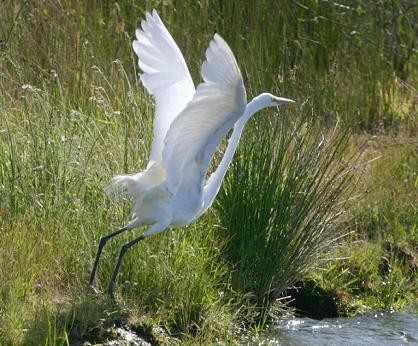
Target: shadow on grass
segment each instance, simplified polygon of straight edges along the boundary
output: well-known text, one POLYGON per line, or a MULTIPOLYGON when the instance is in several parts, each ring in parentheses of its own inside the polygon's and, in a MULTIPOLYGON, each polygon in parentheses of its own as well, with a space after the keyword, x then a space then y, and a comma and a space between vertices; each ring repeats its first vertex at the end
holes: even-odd
POLYGON ((129 312, 127 309, 110 300, 108 296, 89 292, 76 297, 72 301, 59 305, 53 312, 49 306, 45 306, 43 310, 39 312, 32 324, 27 331, 24 343, 26 345, 81 345, 87 342, 95 344, 117 339, 117 328, 126 326, 128 324, 129 312))
POLYGON ((307 317, 320 320, 324 318, 334 318, 339 316, 337 302, 338 298, 334 292, 328 291, 322 288, 313 280, 307 280, 303 282, 297 282, 294 286, 295 288, 286 290, 286 295, 291 296, 291 301, 288 302, 288 306, 295 308, 296 316, 307 317))

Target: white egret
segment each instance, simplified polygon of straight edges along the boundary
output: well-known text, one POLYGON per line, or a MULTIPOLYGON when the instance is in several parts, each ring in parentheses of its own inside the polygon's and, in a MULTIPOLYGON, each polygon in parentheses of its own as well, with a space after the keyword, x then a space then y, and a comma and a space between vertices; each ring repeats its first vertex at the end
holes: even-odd
POLYGON ((190 224, 204 213, 211 205, 215 199, 238 144, 241 134, 246 123, 252 115, 263 108, 276 106, 295 101, 274 96, 268 93, 262 93, 247 104, 246 93, 241 73, 234 56, 228 45, 219 35, 215 34, 206 52, 206 59, 201 68, 203 82, 195 89, 192 79, 180 50, 162 22, 155 9, 152 14, 146 13, 146 19, 141 22, 142 29, 137 29, 133 48, 138 57, 139 66, 142 71, 140 78, 144 86, 155 99, 155 117, 153 127, 154 138, 147 168, 138 174, 117 176, 112 179, 111 189, 122 189, 125 194, 133 198, 133 220, 123 227, 101 238, 90 278, 89 284, 93 285, 98 263, 103 247, 110 238, 133 228, 149 225, 149 229, 137 238, 122 246, 116 266, 107 291, 112 297, 116 280, 122 260, 127 250, 141 240, 156 234, 170 226, 179 227, 190 224), (233 127, 233 131, 218 169, 205 181, 209 164, 221 141, 233 127))

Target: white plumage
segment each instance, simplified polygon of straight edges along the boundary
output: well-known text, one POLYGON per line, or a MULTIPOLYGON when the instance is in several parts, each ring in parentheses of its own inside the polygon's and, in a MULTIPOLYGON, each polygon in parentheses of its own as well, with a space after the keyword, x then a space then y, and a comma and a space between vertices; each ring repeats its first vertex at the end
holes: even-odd
POLYGON ((144 86, 155 99, 154 138, 147 168, 140 173, 131 175, 119 175, 112 179, 111 188, 121 190, 126 194, 133 198, 133 220, 125 226, 101 239, 90 279, 90 286, 93 282, 101 252, 108 239, 129 229, 146 225, 151 225, 149 229, 140 236, 122 247, 120 254, 108 291, 112 295, 123 256, 130 247, 145 238, 162 231, 169 226, 184 226, 194 221, 208 209, 214 200, 237 147, 243 129, 247 121, 254 113, 263 108, 294 102, 291 100, 277 97, 267 93, 260 94, 247 105, 245 90, 241 73, 233 53, 224 40, 217 33, 209 45, 201 71, 203 81, 195 90, 194 85, 181 52, 154 9, 152 14, 146 13, 146 19, 141 22, 142 29, 137 29, 133 48, 138 57, 138 64, 142 71, 140 77, 144 86), (233 127, 228 146, 219 166, 206 182, 207 170, 217 148, 222 140, 233 127))
POLYGON ((147 89, 149 93, 153 95, 155 100, 154 138, 149 162, 161 161, 163 144, 165 136, 173 120, 193 97, 195 90, 193 82, 183 57, 177 45, 163 24, 155 9, 152 14, 146 13, 146 19, 141 22, 142 29, 136 29, 136 36, 137 40, 133 41, 133 48, 138 57, 138 62, 139 66, 143 72, 140 77, 143 84, 147 89))

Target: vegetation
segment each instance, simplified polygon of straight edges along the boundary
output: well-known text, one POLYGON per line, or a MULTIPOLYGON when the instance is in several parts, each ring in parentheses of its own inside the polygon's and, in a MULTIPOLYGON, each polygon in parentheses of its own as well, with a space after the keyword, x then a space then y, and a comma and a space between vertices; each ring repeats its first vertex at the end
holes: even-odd
MULTIPOLYGON (((118 1, 5 1, 0 2, 0 344, 64 344, 88 341, 100 342, 113 337, 108 327, 127 324, 154 343, 174 342, 173 337, 189 343, 239 340, 243 327, 263 326, 293 284, 300 285, 314 293, 320 291, 332 297, 338 314, 351 314, 374 308, 397 309, 416 300, 417 260, 417 175, 418 169, 416 120, 418 69, 417 51, 418 7, 414 0, 362 2, 354 1, 261 1, 244 3, 236 1, 118 1), (153 101, 138 82, 138 68, 131 47, 132 36, 144 10, 156 8, 181 48, 196 84, 207 44, 214 32, 219 32, 231 46, 242 69, 249 96, 265 91, 297 100, 299 105, 257 115, 249 124, 216 204, 209 213, 192 226, 160 234, 127 252, 118 283, 117 305, 85 289, 99 237, 127 222, 129 201, 122 204, 108 199, 104 190, 113 174, 139 171, 145 164, 152 139, 153 101)), ((99 269, 97 286, 103 290, 109 281, 120 246, 133 237, 132 233, 113 239, 105 249, 99 269)))

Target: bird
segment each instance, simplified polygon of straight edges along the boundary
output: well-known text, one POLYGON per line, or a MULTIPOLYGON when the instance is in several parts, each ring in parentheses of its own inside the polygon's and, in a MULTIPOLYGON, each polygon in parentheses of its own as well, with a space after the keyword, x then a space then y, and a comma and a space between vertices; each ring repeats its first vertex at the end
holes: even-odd
POLYGON ((269 93, 262 93, 247 103, 247 97, 242 75, 231 49, 221 36, 216 33, 210 42, 205 54, 205 60, 201 67, 202 82, 195 88, 194 84, 181 51, 160 18, 156 10, 146 14, 135 33, 136 37, 132 44, 141 72, 139 77, 146 90, 155 98, 155 117, 153 123, 153 140, 148 163, 145 170, 137 174, 115 176, 110 182, 110 189, 132 199, 131 221, 121 228, 104 236, 100 239, 88 286, 93 287, 98 265, 103 248, 109 239, 129 230, 144 227, 149 227, 141 235, 122 246, 107 291, 114 300, 114 291, 123 258, 130 248, 142 240, 161 232, 170 227, 182 227, 192 223, 206 212, 214 201, 239 143, 242 132, 248 120, 257 112, 267 107, 276 107, 280 105, 294 103, 293 100, 275 96, 269 93), (218 166, 211 175, 207 178, 209 165, 220 144, 231 131, 226 149, 218 166))

